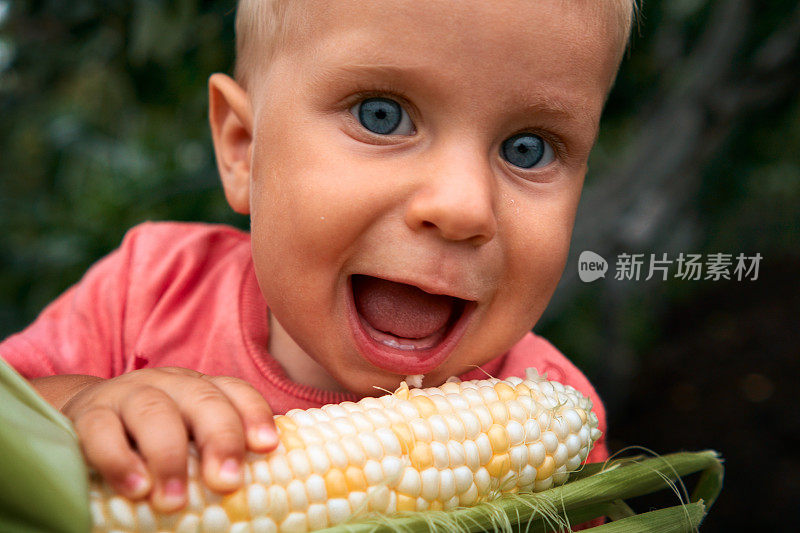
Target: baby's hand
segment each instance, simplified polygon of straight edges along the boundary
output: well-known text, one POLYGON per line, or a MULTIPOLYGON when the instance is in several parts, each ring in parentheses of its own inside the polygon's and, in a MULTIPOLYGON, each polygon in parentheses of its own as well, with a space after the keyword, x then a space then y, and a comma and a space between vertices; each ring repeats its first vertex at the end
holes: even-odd
POLYGON ((86 386, 60 409, 73 423, 87 461, 118 492, 134 500, 148 496, 155 509, 167 512, 177 510, 186 504, 188 440, 192 436, 200 453, 202 477, 210 489, 222 492, 234 490, 243 483, 241 467, 246 448, 263 453, 273 450, 278 442, 270 407, 264 399, 252 386, 237 378, 207 376, 195 371, 179 368, 156 368, 139 370, 86 386))

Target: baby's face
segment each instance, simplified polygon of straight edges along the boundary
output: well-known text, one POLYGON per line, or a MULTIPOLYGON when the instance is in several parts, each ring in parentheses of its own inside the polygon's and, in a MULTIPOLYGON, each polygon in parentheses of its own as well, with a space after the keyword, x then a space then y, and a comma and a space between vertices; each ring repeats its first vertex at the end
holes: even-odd
POLYGON ((250 196, 254 261, 258 278, 272 314, 270 349, 296 381, 374 395, 373 384, 392 389, 407 374, 425 374, 426 386, 464 372, 505 352, 536 323, 556 287, 565 263, 576 210, 604 99, 615 73, 620 50, 606 29, 614 16, 588 7, 592 2, 553 0, 462 1, 356 0, 308 1, 308 26, 279 53, 266 74, 250 79, 250 94, 254 118, 250 196))

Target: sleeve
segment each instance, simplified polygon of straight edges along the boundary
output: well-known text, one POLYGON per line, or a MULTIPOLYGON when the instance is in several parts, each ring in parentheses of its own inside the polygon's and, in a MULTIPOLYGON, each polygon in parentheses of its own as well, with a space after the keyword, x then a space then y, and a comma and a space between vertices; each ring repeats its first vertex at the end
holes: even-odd
POLYGON ((62 374, 85 374, 108 378, 121 373, 125 365, 123 334, 130 264, 138 231, 134 228, 128 232, 119 248, 92 266, 78 283, 70 288, 44 309, 33 323, 24 330, 8 338, 0 344, 0 356, 25 377, 29 379, 42 376, 62 374))

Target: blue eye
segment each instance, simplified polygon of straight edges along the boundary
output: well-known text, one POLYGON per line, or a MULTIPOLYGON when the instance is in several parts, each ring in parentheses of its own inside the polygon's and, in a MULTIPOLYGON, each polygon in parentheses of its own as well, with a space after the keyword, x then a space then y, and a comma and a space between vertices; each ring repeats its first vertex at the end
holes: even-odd
POLYGON ((504 159, 515 166, 526 169, 532 168, 543 161, 545 162, 541 166, 548 164, 553 158, 553 153, 551 147, 541 136, 529 133, 522 133, 511 137, 503 142, 501 148, 501 153, 504 159))
POLYGON ((381 135, 397 134, 408 135, 414 133, 414 128, 410 118, 401 105, 392 99, 384 98, 369 98, 358 103, 351 108, 351 113, 357 117, 362 126, 374 133, 381 135))

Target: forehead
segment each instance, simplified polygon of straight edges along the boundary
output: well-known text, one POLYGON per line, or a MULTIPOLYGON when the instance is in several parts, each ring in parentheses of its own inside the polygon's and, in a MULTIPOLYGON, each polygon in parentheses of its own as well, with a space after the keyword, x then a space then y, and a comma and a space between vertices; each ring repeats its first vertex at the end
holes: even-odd
POLYGON ((338 70, 351 72, 359 70, 398 77, 444 91, 463 89, 498 102, 506 96, 517 100, 521 97, 550 99, 554 104, 571 99, 573 107, 596 104, 598 111, 613 80, 621 53, 617 27, 619 16, 606 0, 381 0, 305 0, 294 4, 291 33, 282 54, 294 71, 319 76, 338 70))

